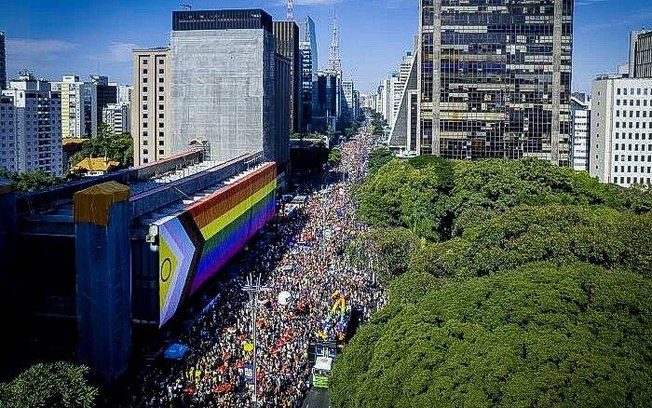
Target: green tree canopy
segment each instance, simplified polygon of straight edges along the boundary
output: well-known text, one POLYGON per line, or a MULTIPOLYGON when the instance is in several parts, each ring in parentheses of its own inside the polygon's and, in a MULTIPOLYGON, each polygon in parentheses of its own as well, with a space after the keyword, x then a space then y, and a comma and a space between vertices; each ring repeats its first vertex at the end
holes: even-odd
POLYGON ((433 289, 416 302, 393 302, 362 327, 335 362, 332 378, 331 401, 336 408, 433 407, 647 407, 652 399, 652 283, 639 275, 623 271, 617 273, 595 266, 576 263, 560 267, 550 264, 530 264, 509 272, 463 281, 453 281, 439 289, 433 289))
POLYGON ((85 366, 79 366, 64 362, 58 362, 47 364, 35 364, 8 383, 0 383, 0 407, 5 408, 91 408, 95 406, 95 400, 98 394, 98 389, 88 384, 86 379, 89 369, 85 366))
POLYGON ((82 145, 82 150, 74 154, 70 159, 71 165, 75 165, 85 158, 92 157, 107 157, 111 160, 119 162, 124 167, 128 167, 133 165, 133 138, 128 134, 115 135, 106 123, 99 123, 97 136, 89 139, 82 145))

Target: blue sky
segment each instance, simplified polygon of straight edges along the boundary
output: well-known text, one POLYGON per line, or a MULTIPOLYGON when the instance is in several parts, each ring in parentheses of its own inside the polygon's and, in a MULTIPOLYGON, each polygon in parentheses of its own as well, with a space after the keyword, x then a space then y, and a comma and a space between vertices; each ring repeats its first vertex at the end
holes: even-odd
MULTIPOLYGON (((180 9, 180 3, 189 3, 196 9, 243 8, 263 8, 277 20, 285 18, 285 9, 282 0, 41 0, 4 0, 0 17, 0 30, 7 33, 7 54, 8 76, 15 76, 19 70, 29 69, 42 78, 59 79, 63 74, 74 73, 84 78, 97 73, 109 76, 111 80, 123 83, 131 83, 131 48, 167 45, 171 25, 171 11, 180 9)), ((295 0, 295 16, 299 18, 309 15, 316 21, 321 66, 327 62, 330 40, 330 28, 334 8, 339 20, 343 65, 346 77, 355 80, 358 88, 364 91, 373 90, 382 76, 395 69, 404 53, 411 49, 417 28, 418 0, 295 0)), ((629 31, 643 27, 652 28, 652 0, 576 0, 574 40, 574 66, 573 91, 590 91, 592 78, 597 74, 615 71, 618 64, 627 61, 629 31)))

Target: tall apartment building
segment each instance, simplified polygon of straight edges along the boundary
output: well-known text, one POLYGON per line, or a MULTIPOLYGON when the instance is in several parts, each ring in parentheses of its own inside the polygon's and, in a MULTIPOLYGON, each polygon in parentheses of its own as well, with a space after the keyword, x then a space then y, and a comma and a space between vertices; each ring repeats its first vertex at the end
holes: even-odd
POLYGON ((273 30, 276 46, 276 53, 290 60, 290 100, 289 104, 290 116, 290 133, 296 133, 301 131, 301 120, 303 107, 302 98, 302 63, 301 59, 302 55, 299 46, 299 28, 295 22, 291 21, 275 21, 273 24, 273 30))
POLYGON ((16 128, 17 124, 16 109, 11 96, 0 95, 0 168, 13 172, 17 172, 17 151, 16 128))
POLYGON ((560 165, 569 165, 570 99, 572 49, 573 0, 496 0, 489 3, 484 1, 420 0, 419 15, 418 87, 420 101, 418 151, 422 154, 432 154, 450 158, 471 159, 486 157, 513 158, 528 156, 539 157, 560 165))
POLYGON ((359 118, 361 109, 361 97, 360 93, 357 89, 353 89, 353 105, 352 109, 353 119, 356 120, 359 118))
POLYGON ((32 172, 38 170, 42 170, 54 176, 61 176, 63 172, 62 156, 61 115, 60 93, 51 91, 51 86, 49 82, 34 78, 29 72, 15 80, 10 81, 8 89, 2 91, 3 96, 12 98, 12 102, 15 107, 16 151, 16 172, 32 172))
POLYGON ((122 134, 130 132, 130 106, 127 104, 110 104, 103 108, 102 115, 102 122, 108 125, 114 134, 122 134))
POLYGON ((276 160, 274 149, 276 145, 277 125, 275 121, 275 109, 287 110, 288 106, 275 105, 275 44, 271 16, 261 9, 245 10, 197 10, 173 12, 173 23, 170 46, 172 72, 171 83, 172 136, 173 152, 185 150, 193 143, 201 143, 208 148, 210 157, 215 160, 226 160, 248 152, 262 150, 267 160, 276 160))
POLYGON ((623 78, 616 76, 600 76, 593 82, 592 95, 592 108, 590 141, 591 147, 590 168, 589 173, 603 182, 617 184, 627 187, 633 184, 650 184, 652 179, 652 78, 623 78))
POLYGON ((133 78, 133 86, 131 96, 130 128, 134 143, 134 165, 140 165, 150 163, 169 156, 172 148, 170 97, 171 80, 170 75, 171 65, 169 48, 134 49, 133 78))
POLYGON ((0 31, 0 90, 5 89, 7 84, 6 73, 6 37, 5 33, 0 31))
POLYGON ((578 171, 589 171, 590 143, 591 103, 590 95, 582 93, 573 93, 571 97, 571 114, 572 118, 571 141, 571 167, 578 171))
POLYGON ((302 132, 309 132, 312 126, 313 107, 316 103, 316 94, 313 94, 314 81, 316 81, 318 69, 318 52, 316 38, 315 23, 309 16, 299 24, 300 34, 300 40, 299 44, 301 56, 302 84, 301 88, 302 110, 302 118, 300 127, 302 132))
POLYGON ((630 77, 643 78, 648 78, 652 77, 652 30, 641 30, 637 31, 633 31, 630 35, 630 52, 629 71, 630 77))
POLYGON ((64 75, 62 81, 52 82, 51 85, 52 90, 60 92, 61 104, 62 137, 67 138, 71 138, 90 137, 92 130, 90 113, 91 111, 90 103, 85 103, 85 95, 89 101, 91 97, 89 93, 85 91, 85 83, 79 79, 77 75, 64 75))

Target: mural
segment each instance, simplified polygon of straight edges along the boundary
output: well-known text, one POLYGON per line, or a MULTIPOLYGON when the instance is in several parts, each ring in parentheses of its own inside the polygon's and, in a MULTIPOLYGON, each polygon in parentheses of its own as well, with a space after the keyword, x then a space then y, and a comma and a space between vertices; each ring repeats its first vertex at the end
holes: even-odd
POLYGON ((249 174, 188 207, 180 214, 163 219, 159 222, 159 278, 160 326, 167 322, 174 314, 185 298, 192 295, 221 269, 275 214, 276 168, 275 163, 268 163, 249 174))

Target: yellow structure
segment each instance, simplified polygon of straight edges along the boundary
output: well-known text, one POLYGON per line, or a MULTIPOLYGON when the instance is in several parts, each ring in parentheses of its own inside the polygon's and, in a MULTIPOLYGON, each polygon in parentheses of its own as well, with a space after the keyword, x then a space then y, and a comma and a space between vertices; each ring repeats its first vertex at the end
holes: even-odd
POLYGON ((120 163, 116 161, 113 161, 105 157, 98 157, 96 158, 86 158, 74 166, 72 167, 72 171, 80 172, 84 172, 86 175, 91 176, 102 175, 120 166, 120 163))

